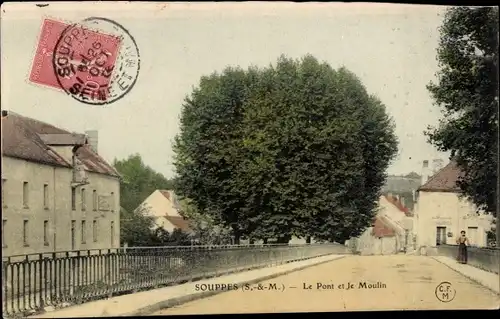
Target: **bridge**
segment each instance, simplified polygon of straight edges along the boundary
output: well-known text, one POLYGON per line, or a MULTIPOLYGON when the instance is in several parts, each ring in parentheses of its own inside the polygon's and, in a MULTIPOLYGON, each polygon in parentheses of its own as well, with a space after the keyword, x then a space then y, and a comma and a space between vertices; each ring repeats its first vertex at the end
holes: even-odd
POLYGON ((427 255, 408 254, 365 256, 355 254, 346 247, 338 244, 309 244, 305 245, 268 245, 160 247, 126 248, 92 251, 81 251, 9 257, 3 259, 3 312, 8 316, 23 316, 45 318, 96 316, 250 313, 385 310, 452 309, 499 309, 500 280, 498 273, 500 262, 498 249, 470 249, 468 265, 457 264, 454 258, 457 247, 443 246, 427 251, 427 255))

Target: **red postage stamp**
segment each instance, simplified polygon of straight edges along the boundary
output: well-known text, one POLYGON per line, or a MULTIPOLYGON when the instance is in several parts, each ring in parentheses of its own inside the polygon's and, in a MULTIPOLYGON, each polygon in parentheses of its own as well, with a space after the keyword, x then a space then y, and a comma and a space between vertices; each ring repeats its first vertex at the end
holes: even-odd
POLYGON ((118 99, 127 93, 134 84, 138 74, 139 66, 139 55, 135 41, 125 29, 115 22, 107 19, 89 18, 80 23, 69 24, 51 19, 44 20, 37 48, 29 78, 31 82, 59 89, 81 102, 89 104, 106 104, 118 99), (127 44, 127 40, 133 44, 127 44))
MULTIPOLYGON (((107 74, 114 64, 119 48, 120 40, 116 37, 89 31, 81 34, 80 38, 77 37, 80 30, 73 30, 63 41, 64 45, 60 46, 61 51, 70 53, 68 47, 73 46, 71 59, 76 59, 76 64, 81 65, 80 70, 75 71, 81 73, 86 71, 85 65, 88 65, 87 69, 92 71, 85 75, 88 80, 94 80, 104 84, 107 82, 109 85, 110 76, 107 74), (72 41, 73 38, 78 41, 72 41)), ((61 35, 70 25, 57 21, 49 19, 45 19, 43 24, 33 65, 30 76, 30 81, 59 89, 62 89, 57 80, 52 63, 54 50, 61 35)), ((60 57, 59 62, 64 63, 66 58, 60 57)))

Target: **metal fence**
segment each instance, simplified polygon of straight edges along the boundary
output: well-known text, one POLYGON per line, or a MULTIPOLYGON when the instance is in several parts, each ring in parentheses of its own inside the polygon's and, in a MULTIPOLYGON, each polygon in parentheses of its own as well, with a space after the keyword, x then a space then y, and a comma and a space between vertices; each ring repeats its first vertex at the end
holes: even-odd
MULTIPOLYGON (((500 248, 484 247, 472 247, 467 247, 468 263, 470 265, 494 273, 499 274, 500 262, 500 248)), ((443 256, 449 257, 455 259, 457 258, 458 254, 458 245, 438 245, 437 248, 437 254, 443 256)))
POLYGON ((278 245, 280 244, 266 245, 187 246, 169 247, 147 247, 61 252, 7 257, 3 258, 2 278, 3 300, 3 312, 9 315, 40 310, 47 306, 57 306, 82 303, 88 301, 191 281, 262 267, 277 265, 299 260, 333 254, 350 254, 346 246, 335 244, 278 245))

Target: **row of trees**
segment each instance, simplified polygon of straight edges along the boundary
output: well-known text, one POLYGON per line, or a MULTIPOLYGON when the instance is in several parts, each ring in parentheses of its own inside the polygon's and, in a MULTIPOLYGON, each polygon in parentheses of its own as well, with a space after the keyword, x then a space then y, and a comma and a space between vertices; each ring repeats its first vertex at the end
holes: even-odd
MULTIPOLYGON (((427 133, 430 142, 443 151, 449 151, 465 175, 459 183, 464 196, 474 202, 478 208, 496 215, 498 224, 499 197, 498 160, 498 84, 498 7, 458 7, 447 10, 443 24, 440 30, 441 36, 437 53, 440 69, 437 83, 429 83, 428 88, 437 105, 443 112, 443 117, 438 127, 430 127, 427 133)), ((497 243, 500 242, 500 230, 497 226, 497 243)))
POLYGON ((185 101, 182 111, 180 133, 175 140, 176 193, 189 199, 201 215, 208 216, 217 224, 231 229, 236 241, 243 236, 254 239, 278 238, 278 242, 287 242, 292 236, 342 242, 352 236, 357 236, 371 223, 387 168, 397 151, 397 140, 394 134, 394 126, 383 105, 376 97, 369 94, 356 76, 344 67, 336 70, 310 56, 294 60, 281 56, 276 65, 263 68, 251 67, 246 70, 239 68, 227 68, 221 73, 202 77, 199 85, 185 101))

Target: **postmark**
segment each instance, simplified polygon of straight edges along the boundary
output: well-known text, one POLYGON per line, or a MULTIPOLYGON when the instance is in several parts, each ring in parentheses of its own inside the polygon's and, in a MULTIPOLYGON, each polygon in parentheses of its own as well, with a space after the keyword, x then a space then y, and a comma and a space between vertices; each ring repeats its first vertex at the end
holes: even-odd
POLYGON ((438 300, 445 303, 450 302, 454 299, 456 294, 456 290, 453 288, 451 283, 449 282, 442 282, 436 287, 435 292, 435 294, 438 300))
POLYGON ((90 17, 78 23, 69 24, 57 21, 53 19, 45 19, 30 77, 31 82, 55 88, 61 90, 76 100, 85 104, 98 105, 110 104, 124 97, 134 86, 138 78, 140 67, 140 56, 138 47, 132 35, 122 26, 118 23, 109 19, 97 17, 90 17))

